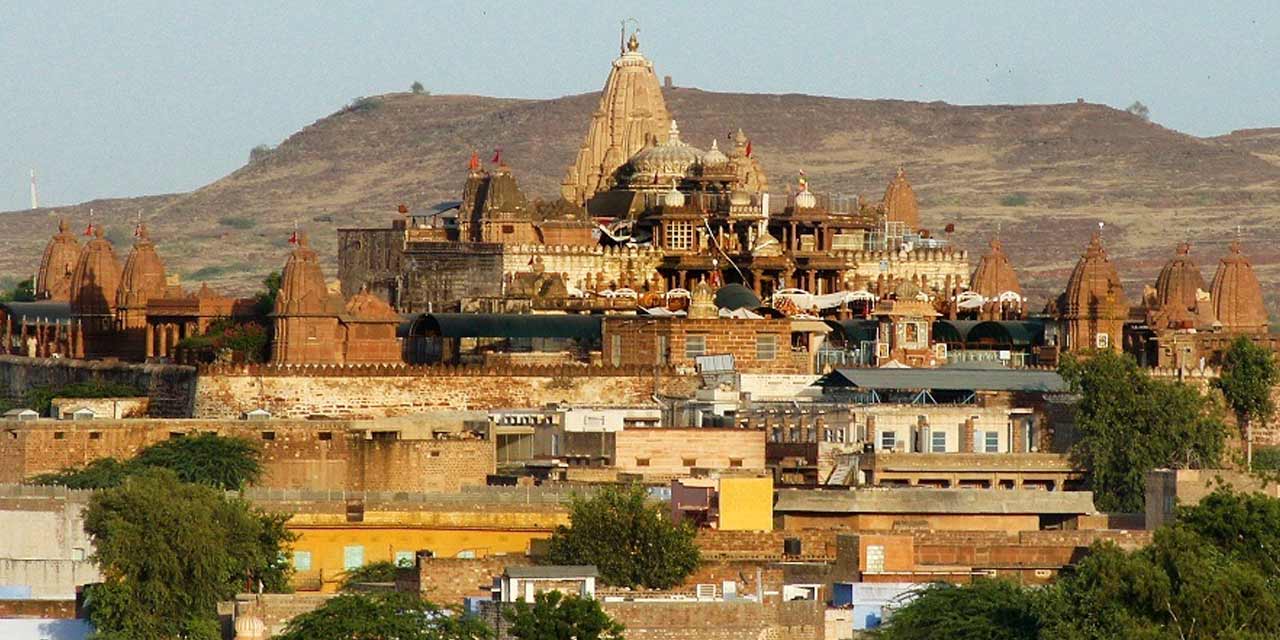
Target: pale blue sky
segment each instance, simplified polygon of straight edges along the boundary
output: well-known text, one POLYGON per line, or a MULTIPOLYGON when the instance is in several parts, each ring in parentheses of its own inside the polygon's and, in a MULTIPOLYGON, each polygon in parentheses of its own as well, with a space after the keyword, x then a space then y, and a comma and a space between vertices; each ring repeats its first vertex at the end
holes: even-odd
POLYGON ((638 18, 644 52, 679 85, 722 91, 805 93, 858 98, 894 98, 967 104, 1069 102, 1078 97, 1123 108, 1137 98, 1148 104, 1155 122, 1195 135, 1216 135, 1238 128, 1280 125, 1280 6, 1273 2, 967 2, 603 3, 432 2, 425 0, 370 2, 222 2, 0 0, 0 211, 27 207, 29 167, 39 173, 43 205, 63 205, 94 198, 185 191, 209 182, 242 165, 255 144, 274 144, 358 96, 404 90, 416 79, 433 92, 522 97, 548 97, 599 90, 616 49, 619 19, 638 18))

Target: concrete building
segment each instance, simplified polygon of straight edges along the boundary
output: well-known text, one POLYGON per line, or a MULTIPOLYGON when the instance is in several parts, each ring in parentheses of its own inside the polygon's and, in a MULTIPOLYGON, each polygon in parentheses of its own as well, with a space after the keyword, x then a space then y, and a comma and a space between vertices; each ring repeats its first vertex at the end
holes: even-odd
POLYGON ((0 527, 0 589, 7 594, 4 599, 75 602, 80 587, 103 579, 96 565, 88 558, 93 552, 92 542, 84 531, 83 514, 89 499, 89 492, 70 491, 56 487, 29 487, 0 483, 0 521, 6 524, 0 527))
POLYGON ((1075 528, 1080 518, 1096 513, 1091 492, 1052 492, 1021 490, 978 489, 871 488, 842 491, 822 491, 791 489, 779 490, 774 510, 782 529, 788 531, 821 528, 838 528, 852 531, 914 529, 1017 532, 1050 529, 1075 528))

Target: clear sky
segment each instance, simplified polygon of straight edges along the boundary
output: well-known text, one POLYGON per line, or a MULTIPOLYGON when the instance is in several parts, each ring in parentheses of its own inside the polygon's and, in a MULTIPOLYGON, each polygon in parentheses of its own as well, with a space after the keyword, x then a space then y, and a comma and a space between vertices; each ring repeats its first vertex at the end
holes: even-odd
POLYGON ((0 0, 0 211, 28 207, 28 169, 38 172, 43 205, 63 205, 95 198, 185 191, 212 181, 244 164, 253 145, 274 144, 358 96, 405 90, 416 79, 433 92, 543 98, 599 90, 618 45, 618 22, 628 16, 639 20, 643 51, 679 85, 722 91, 804 93, 860 98, 894 98, 964 104, 1070 102, 1078 97, 1122 108, 1141 99, 1159 124, 1197 135, 1217 135, 1237 128, 1280 126, 1280 4, 1264 2, 909 2, 897 0, 870 2, 463 2, 387 0, 377 2, 117 0, 98 2, 0 0))

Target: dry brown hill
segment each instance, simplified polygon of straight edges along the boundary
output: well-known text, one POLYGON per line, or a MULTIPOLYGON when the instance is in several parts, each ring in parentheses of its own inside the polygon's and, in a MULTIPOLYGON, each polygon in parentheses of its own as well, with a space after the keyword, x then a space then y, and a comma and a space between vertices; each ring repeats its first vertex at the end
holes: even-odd
MULTIPOLYGON (((921 198, 925 223, 935 228, 956 222, 956 243, 979 252, 998 227, 1028 289, 1042 299, 1060 287, 1098 221, 1106 221, 1107 244, 1118 258, 1131 297, 1137 298, 1142 282, 1151 282, 1177 240, 1192 237, 1206 280, 1238 225, 1268 293, 1280 282, 1280 163, 1275 162, 1280 129, 1203 140, 1149 123, 1133 115, 1101 105, 965 106, 885 100, 857 100, 795 95, 728 94, 675 87, 664 94, 686 141, 703 148, 739 126, 748 132, 777 192, 803 167, 816 189, 878 196, 898 165, 904 165, 921 198)), ((284 264, 287 237, 295 222, 308 231, 332 269, 336 227, 387 224, 399 202, 419 207, 457 197, 472 148, 487 156, 498 146, 530 196, 555 196, 563 169, 582 137, 598 93, 543 100, 390 94, 341 110, 302 129, 271 152, 223 178, 191 193, 97 202, 51 210, 3 214, 5 233, 0 235, 0 277, 30 274, 59 215, 83 226, 90 206, 119 243, 127 243, 133 218, 140 209, 171 271, 229 290, 249 291, 265 273, 284 264)))

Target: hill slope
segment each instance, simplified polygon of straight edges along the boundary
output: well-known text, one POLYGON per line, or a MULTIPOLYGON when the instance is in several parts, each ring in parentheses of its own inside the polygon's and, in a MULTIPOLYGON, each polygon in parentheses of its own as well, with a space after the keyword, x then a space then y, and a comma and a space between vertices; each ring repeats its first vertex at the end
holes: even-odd
MULTIPOLYGON (((1106 221, 1107 241, 1135 300, 1179 239, 1192 237, 1207 280, 1238 224, 1268 292, 1280 279, 1280 165, 1270 161, 1275 139, 1259 135, 1198 139, 1101 105, 968 106, 883 100, 855 100, 796 95, 727 94, 675 87, 664 93, 686 141, 702 148, 740 126, 748 132, 778 194, 802 167, 817 190, 879 196, 898 164, 904 165, 921 198, 925 224, 936 229, 956 222, 956 242, 978 253, 998 227, 1027 289, 1041 299, 1064 286, 1067 273, 1098 221, 1106 221)), ((287 237, 295 223, 308 231, 332 270, 336 227, 386 224, 401 201, 417 207, 457 197, 472 148, 486 156, 497 146, 530 196, 554 197, 565 165, 582 139, 597 93, 537 101, 480 97, 389 94, 357 108, 345 108, 302 129, 274 150, 223 178, 191 193, 87 203, 75 207, 3 214, 7 233, 0 237, 0 277, 31 273, 58 215, 84 225, 90 206, 119 242, 127 245, 131 222, 140 209, 170 270, 228 290, 247 291, 268 271, 283 265, 287 237)))

